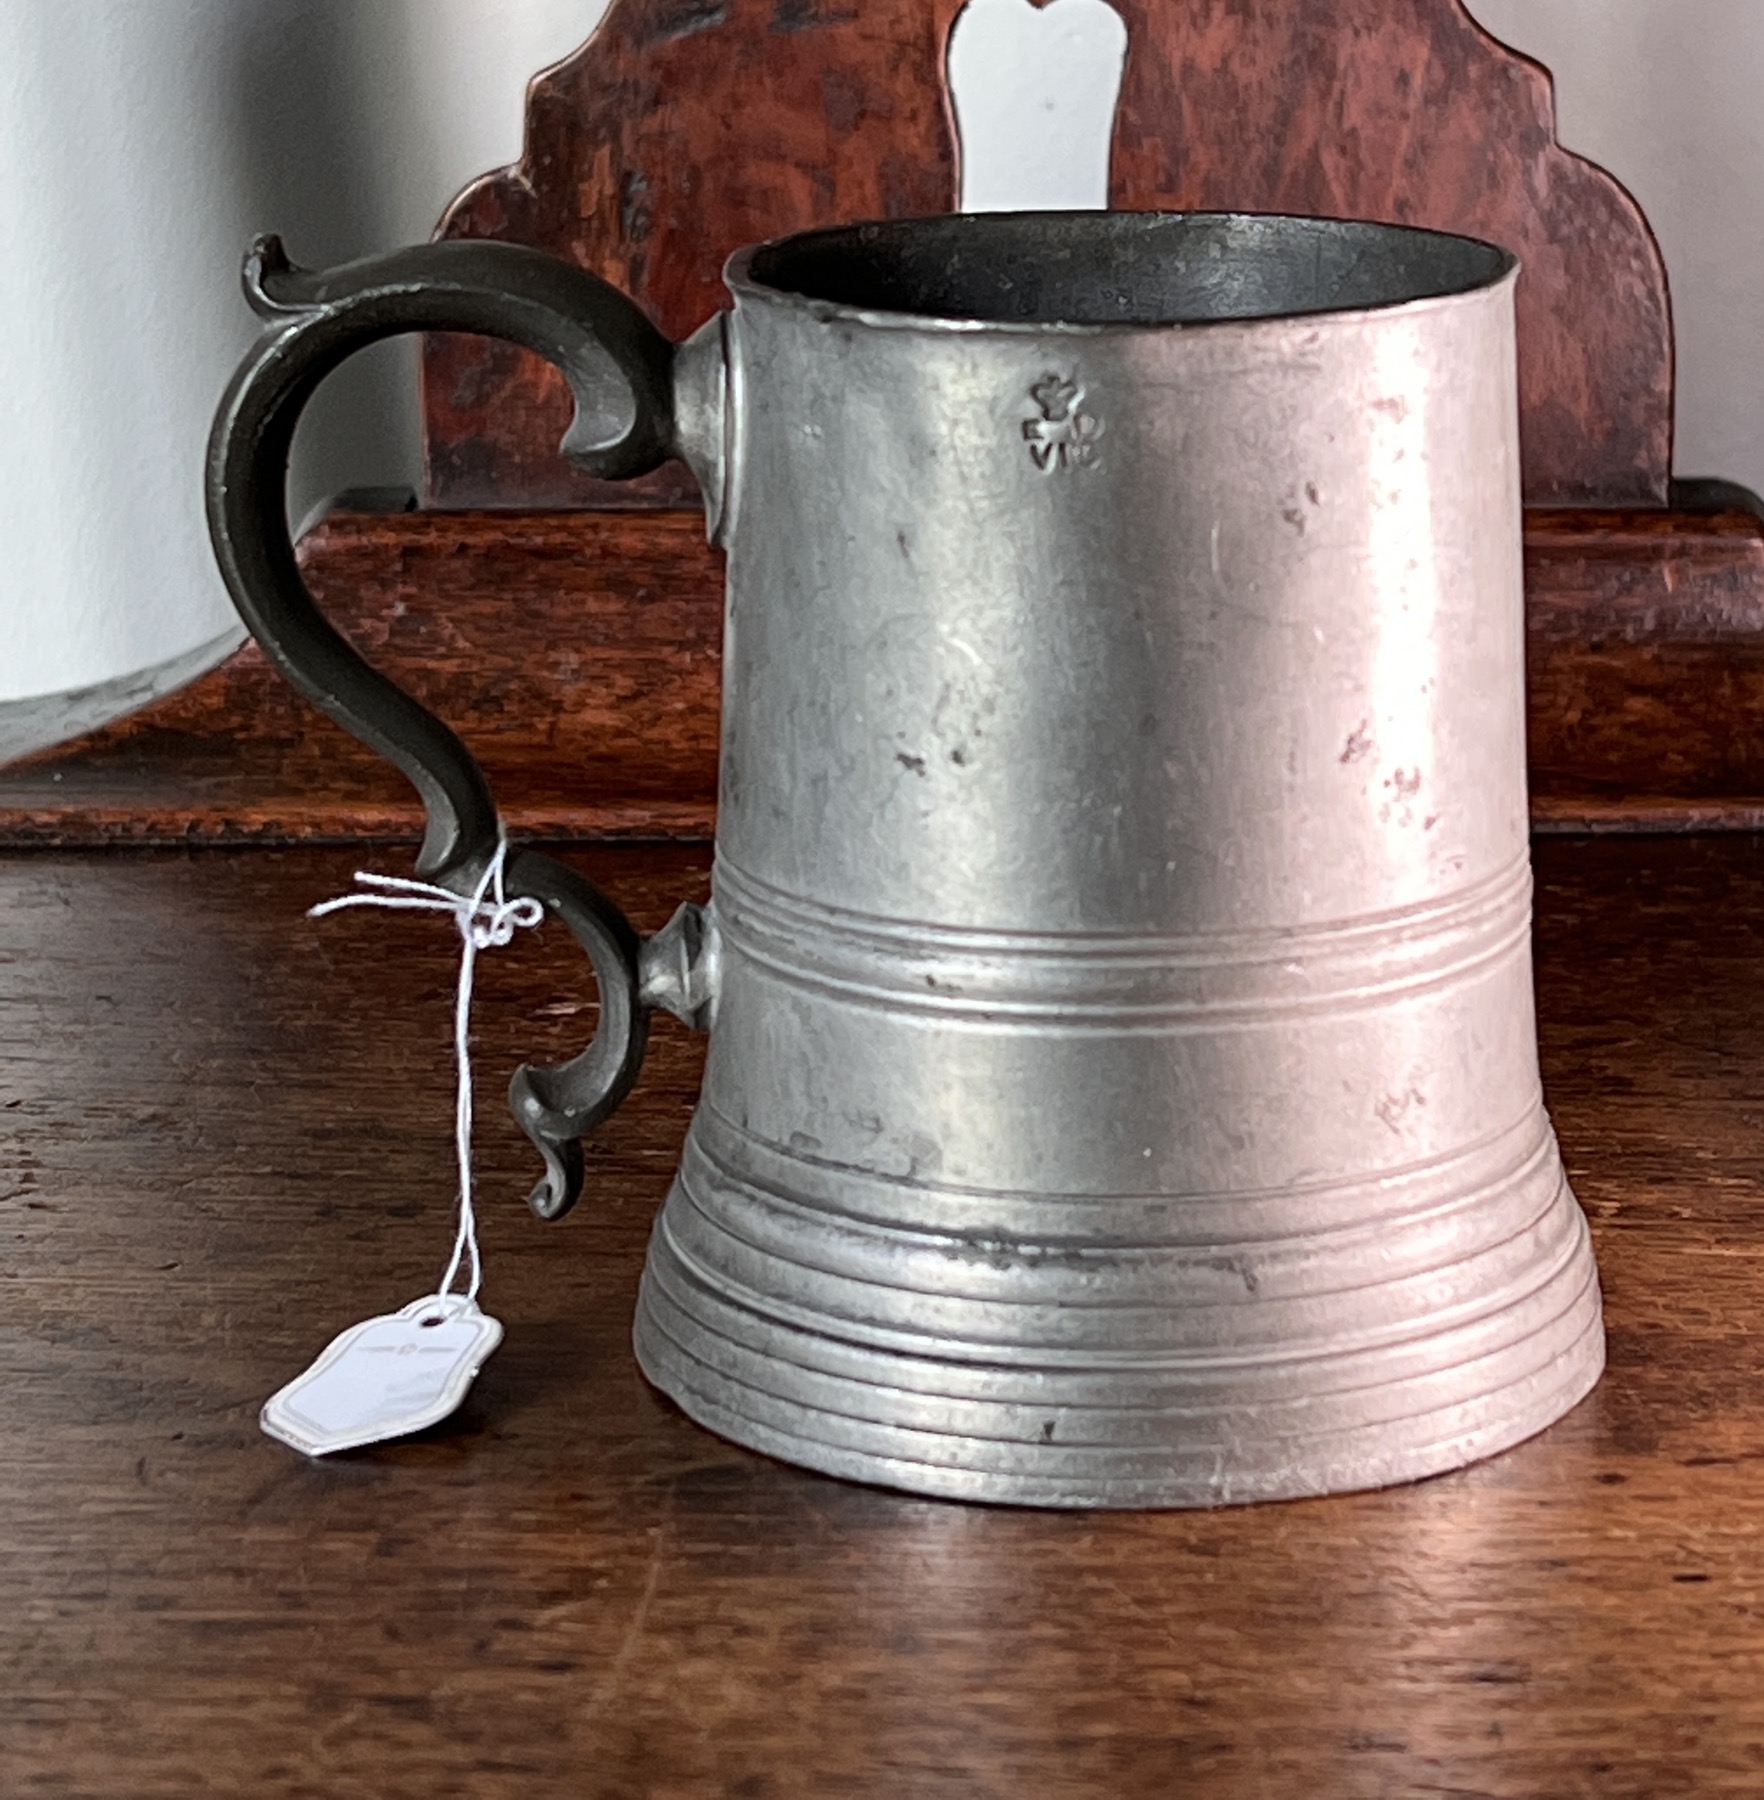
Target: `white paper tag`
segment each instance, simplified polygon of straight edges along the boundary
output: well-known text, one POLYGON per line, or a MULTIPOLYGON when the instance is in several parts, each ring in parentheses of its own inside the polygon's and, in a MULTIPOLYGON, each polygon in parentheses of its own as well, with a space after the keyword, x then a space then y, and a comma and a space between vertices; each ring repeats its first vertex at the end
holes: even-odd
POLYGON ((504 1335, 500 1323, 460 1294, 423 1296, 398 1312, 361 1322, 337 1336, 308 1370, 274 1394, 261 1410, 260 1421, 264 1432, 313 1457, 406 1435, 441 1421, 459 1407, 475 1376, 504 1335))

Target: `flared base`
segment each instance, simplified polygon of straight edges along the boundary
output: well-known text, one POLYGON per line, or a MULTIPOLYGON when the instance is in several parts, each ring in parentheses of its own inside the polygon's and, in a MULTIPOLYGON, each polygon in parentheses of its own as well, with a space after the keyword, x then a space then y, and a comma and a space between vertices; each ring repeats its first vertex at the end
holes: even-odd
POLYGON ((1235 1253, 1119 1246, 1074 1277, 1068 1300, 1047 1307, 1051 1250, 990 1259, 985 1299, 963 1294, 961 1246, 820 1215, 796 1198, 763 1193, 694 1147, 656 1225, 637 1314, 634 1345, 645 1375, 696 1421, 734 1442, 838 1477, 966 1501, 1077 1508, 1207 1507, 1375 1488, 1452 1470, 1510 1447, 1551 1425, 1592 1389, 1604 1364, 1600 1293, 1586 1228, 1541 1115, 1529 1154, 1490 1187, 1425 1211, 1507 1220, 1423 1271, 1393 1271, 1388 1252, 1428 1220, 1385 1220, 1367 1237, 1357 1279, 1292 1241, 1258 1263, 1235 1253), (905 1278, 874 1303, 839 1269, 878 1237, 907 1240, 905 1278), (1228 1312, 1220 1309, 1220 1268, 1236 1287, 1228 1312))

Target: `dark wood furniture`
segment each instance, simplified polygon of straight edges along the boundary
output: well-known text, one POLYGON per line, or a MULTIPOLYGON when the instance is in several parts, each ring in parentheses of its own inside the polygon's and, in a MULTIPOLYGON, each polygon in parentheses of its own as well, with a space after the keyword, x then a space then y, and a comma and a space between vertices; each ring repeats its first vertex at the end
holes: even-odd
MULTIPOLYGON (((1764 810, 1764 522, 1752 497, 1718 483, 1674 483, 1671 470, 1672 344, 1665 274, 1644 217, 1612 177, 1556 145, 1547 72, 1491 39, 1456 0, 1113 0, 1130 33, 1112 169, 1116 205, 1308 210, 1426 224, 1496 237, 1525 256, 1519 292, 1534 788, 1543 827, 1752 825, 1764 810)), ((518 830, 702 835, 713 813, 720 563, 699 532, 690 481, 677 465, 624 487, 579 478, 556 455, 568 401, 548 364, 491 340, 435 337, 426 346, 424 394, 429 493, 421 511, 337 510, 303 542, 307 572, 339 617, 407 685, 430 698, 482 756, 518 830)), ((944 44, 960 0, 617 0, 594 39, 532 86, 524 160, 470 187, 442 222, 445 233, 513 238, 575 260, 630 289, 677 338, 715 311, 724 256, 740 243, 839 218, 945 210, 955 203, 957 155, 944 88, 944 44)), ((0 838, 20 842, 409 834, 417 813, 399 779, 279 690, 250 650, 192 689, 76 746, 0 772, 0 838)))
MULTIPOLYGON (((1130 1797, 1705 1796, 1763 1791, 1764 1362, 1764 838, 1559 835, 1539 842, 1538 981, 1545 1085, 1606 1280, 1612 1367, 1595 1396, 1548 1434, 1474 1470, 1380 1494, 1209 1514, 1069 1516, 942 1505, 836 1483, 735 1450, 687 1423, 636 1375, 627 1340, 641 1250, 693 1105, 702 1043, 663 1019, 637 1095, 588 1146, 589 1198, 561 1227, 527 1216, 530 1149, 498 1106, 482 1107, 478 1147, 491 1304, 510 1331, 460 1415, 420 1438, 312 1465, 260 1435, 256 1409, 339 1326, 413 1297, 436 1273, 449 1234, 452 938, 432 920, 302 916, 360 866, 404 867, 361 841, 415 836, 417 810, 398 778, 293 699, 249 649, 179 697, 0 776, 0 1293, 0 1794, 112 1800, 694 1796, 1130 1797)), ((1526 297, 1533 790, 1539 824, 1559 830, 1764 824, 1764 538, 1747 496, 1669 488, 1670 371, 1663 282, 1644 224, 1613 183, 1554 146, 1544 77, 1438 0, 1116 0, 1135 35, 1114 165, 1120 202, 1309 206, 1533 235, 1526 297)), ((429 346, 430 508, 335 511, 302 550, 332 616, 470 738, 519 831, 555 835, 651 929, 706 883, 714 785, 718 569, 676 476, 611 499, 559 474, 553 395, 520 359, 456 339, 429 346)), ((596 44, 534 88, 528 162, 466 195, 447 228, 529 236, 631 283, 677 333, 708 311, 725 245, 838 214, 947 207, 955 170, 939 79, 952 0, 619 0, 596 44)), ((578 956, 549 930, 480 964, 479 1080, 583 1042, 593 1006, 578 956)))
MULTIPOLYGON (((1539 847, 1538 971, 1545 1084, 1572 1177, 1591 1218, 1606 1289, 1612 1365, 1594 1397, 1543 1437, 1465 1473, 1378 1494, 1212 1513, 1073 1516, 946 1505, 845 1485, 732 1449, 686 1421, 641 1382, 627 1343, 640 1256, 693 1102, 701 1043, 665 1019, 638 1091, 590 1147, 589 1196, 563 1225, 540 1226, 522 1205, 532 1152, 499 1107, 485 1107, 478 1142, 490 1302, 509 1330, 460 1416, 418 1440, 310 1464, 258 1433, 256 1408, 341 1325, 414 1296, 435 1275, 449 1232, 452 948, 444 922, 347 915, 312 923, 301 909, 346 887, 360 849, 21 853, 0 864, 0 1225, 0 1793, 85 1800, 334 1800, 863 1795, 958 1800, 1479 1796, 1640 1800, 1756 1794, 1764 1787, 1764 1333, 1764 844, 1734 836, 1549 839, 1539 847)), ((580 959, 549 932, 482 961, 479 1068, 488 1091, 520 1055, 581 1040, 580 959)), ((574 853, 651 928, 706 876, 703 848, 645 846, 574 853)))

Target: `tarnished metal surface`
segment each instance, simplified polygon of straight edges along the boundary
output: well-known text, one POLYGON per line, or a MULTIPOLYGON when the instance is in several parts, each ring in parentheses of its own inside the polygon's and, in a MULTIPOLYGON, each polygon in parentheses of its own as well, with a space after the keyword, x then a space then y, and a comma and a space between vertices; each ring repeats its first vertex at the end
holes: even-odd
POLYGON ((301 586, 275 496, 292 421, 321 373, 358 341, 419 324, 493 330, 554 357, 578 382, 577 463, 626 475, 677 449, 698 475, 729 558, 719 836, 711 907, 687 909, 644 947, 605 894, 527 851, 510 868, 588 947, 604 992, 600 1033, 575 1063, 516 1077, 515 1110, 548 1159, 539 1210, 561 1211, 582 1177, 577 1143, 634 1078, 648 1008, 713 1028, 702 1102, 654 1238, 635 1334, 644 1370, 694 1417, 741 1442, 832 1472, 955 1497, 1073 1506, 1200 1505, 1371 1486, 1454 1467, 1540 1430, 1589 1390, 1603 1361, 1596 1270, 1540 1099, 1531 1000, 1512 259, 1484 244, 1387 227, 1239 216, 1031 215, 855 227, 745 253, 730 268, 735 309, 674 354, 602 283, 505 246, 438 245, 266 291, 273 324, 226 399, 209 494, 224 571, 274 661, 331 715, 401 763, 425 793, 431 864, 455 884, 496 842, 488 784, 460 742, 329 633, 301 586))
POLYGON ((838 234, 737 260, 728 340, 733 400, 720 485, 730 558, 722 790, 713 918, 721 966, 704 1098, 653 1245, 636 1334, 645 1371, 697 1418, 745 1443, 837 1473, 955 1496, 1068 1505, 1206 1504, 1379 1484, 1450 1467, 1530 1435, 1583 1395, 1602 1362, 1596 1274, 1539 1098, 1531 1003, 1511 264, 1483 246, 1392 231, 1264 220, 949 221, 838 234))

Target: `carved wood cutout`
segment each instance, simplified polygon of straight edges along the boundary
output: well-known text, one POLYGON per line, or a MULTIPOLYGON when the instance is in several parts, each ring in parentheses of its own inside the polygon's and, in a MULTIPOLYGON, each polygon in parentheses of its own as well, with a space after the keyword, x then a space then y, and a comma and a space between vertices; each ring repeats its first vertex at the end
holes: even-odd
MULTIPOLYGON (((843 219, 945 212, 955 205, 955 150, 940 73, 945 33, 959 0, 615 0, 597 31, 574 57, 537 78, 530 88, 523 162, 470 187, 445 215, 440 235, 505 238, 547 249, 592 270, 633 295, 672 339, 683 339, 725 302, 720 268, 744 244, 843 219)), ((697 503, 696 487, 677 464, 640 483, 606 484, 575 474, 555 452, 571 410, 557 372, 526 352, 476 338, 432 337, 425 342, 423 383, 429 499, 446 507, 697 503)))
MULTIPOLYGON (((1548 73, 1491 37, 1453 0, 1112 0, 1128 27, 1129 51, 1116 135, 1112 193, 1115 206, 1290 210, 1421 224, 1487 236, 1518 250, 1527 265, 1520 287, 1521 395, 1527 499, 1534 503, 1662 504, 1668 496, 1672 413, 1671 327, 1663 266, 1643 215, 1613 177, 1556 145, 1548 73)), ((739 244, 835 220, 949 210, 955 204, 956 162, 944 80, 945 44, 961 0, 618 0, 582 51, 532 84, 524 161, 473 186, 447 214, 444 235, 506 237, 560 253, 628 289, 673 337, 683 337, 721 304, 720 265, 739 244)), ((430 501, 442 506, 650 505, 693 497, 682 470, 619 488, 578 477, 555 454, 569 408, 556 375, 527 354, 479 340, 437 337, 425 349, 425 403, 430 501)))
POLYGON ((1100 208, 1108 206, 1113 137, 1127 49, 1126 26, 1110 0, 968 0, 950 30, 946 60, 947 80, 959 141, 961 208, 972 212, 1100 208))
POLYGON ((1669 495, 1674 355, 1664 264, 1643 213, 1615 178, 1557 145, 1549 72, 1490 36, 1455 0, 1115 0, 1129 26, 1130 52, 1117 132, 1113 204, 1290 211, 1422 225, 1491 239, 1517 252, 1525 263, 1518 291, 1521 406, 1526 499, 1533 504, 1663 504, 1669 495))

